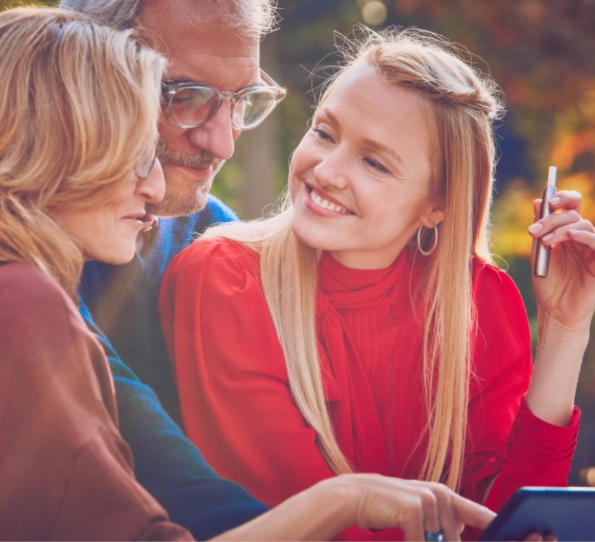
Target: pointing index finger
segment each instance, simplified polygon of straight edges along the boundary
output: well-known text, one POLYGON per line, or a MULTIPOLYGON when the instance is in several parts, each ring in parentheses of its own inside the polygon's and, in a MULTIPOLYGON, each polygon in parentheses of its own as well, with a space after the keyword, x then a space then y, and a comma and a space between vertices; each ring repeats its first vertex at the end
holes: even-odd
POLYGON ((485 529, 489 523, 493 520, 496 515, 495 513, 484 506, 469 500, 457 494, 453 495, 453 503, 458 521, 467 525, 478 528, 485 529))

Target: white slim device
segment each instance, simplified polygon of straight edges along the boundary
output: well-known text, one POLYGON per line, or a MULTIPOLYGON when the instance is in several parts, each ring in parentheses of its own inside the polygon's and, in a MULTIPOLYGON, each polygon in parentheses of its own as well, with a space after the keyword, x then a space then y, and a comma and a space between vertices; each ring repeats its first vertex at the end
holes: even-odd
MULTIPOLYGON (((534 265, 534 276, 539 277, 547 277, 548 272, 551 247, 543 245, 543 244, 539 238, 537 241, 534 265)), ((551 214, 549 203, 551 199, 556 192, 556 188, 555 184, 556 180, 557 168, 553 166, 549 167, 547 184, 544 190, 542 200, 540 218, 541 219, 551 214)))

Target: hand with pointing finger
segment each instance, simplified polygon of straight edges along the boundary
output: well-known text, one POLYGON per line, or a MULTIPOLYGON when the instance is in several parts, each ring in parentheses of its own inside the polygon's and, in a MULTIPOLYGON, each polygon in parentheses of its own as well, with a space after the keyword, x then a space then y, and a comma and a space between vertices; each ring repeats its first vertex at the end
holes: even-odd
POLYGON ((443 484, 401 479, 372 474, 341 475, 335 479, 338 483, 355 484, 358 490, 354 515, 356 526, 367 529, 381 529, 399 526, 404 531, 404 540, 460 540, 461 533, 466 525, 484 529, 495 516, 493 512, 481 505, 462 497, 443 484))

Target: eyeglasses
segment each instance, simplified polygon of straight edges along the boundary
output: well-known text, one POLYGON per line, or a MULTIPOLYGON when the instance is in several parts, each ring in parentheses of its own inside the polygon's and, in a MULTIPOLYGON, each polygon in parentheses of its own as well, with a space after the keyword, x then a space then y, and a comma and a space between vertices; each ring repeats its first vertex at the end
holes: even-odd
POLYGON ((222 91, 215 87, 191 82, 184 82, 162 83, 162 91, 165 102, 165 110, 168 121, 175 126, 186 129, 197 127, 206 123, 215 115, 224 99, 230 100, 232 125, 239 130, 248 130, 259 126, 286 95, 286 91, 282 88, 268 75, 260 69, 261 78, 264 83, 245 88, 237 92, 230 92, 222 91))
POLYGON ((156 160, 157 154, 157 146, 154 146, 152 152, 139 161, 139 163, 135 169, 134 173, 138 179, 146 179, 150 174, 152 170, 156 160))

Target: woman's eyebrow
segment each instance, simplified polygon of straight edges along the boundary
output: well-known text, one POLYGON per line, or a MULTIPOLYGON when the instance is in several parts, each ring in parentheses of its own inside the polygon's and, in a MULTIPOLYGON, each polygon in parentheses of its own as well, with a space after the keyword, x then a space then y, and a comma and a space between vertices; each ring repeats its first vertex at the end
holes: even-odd
MULTIPOLYGON (((399 154, 390 147, 376 140, 366 138, 362 138, 361 141, 364 145, 374 151, 385 153, 394 159, 399 165, 403 166, 404 164, 403 160, 399 154)), ((331 124, 338 126, 340 126, 340 123, 336 116, 326 107, 322 107, 318 110, 326 116, 331 124)))

